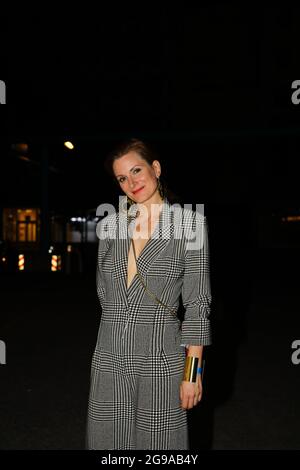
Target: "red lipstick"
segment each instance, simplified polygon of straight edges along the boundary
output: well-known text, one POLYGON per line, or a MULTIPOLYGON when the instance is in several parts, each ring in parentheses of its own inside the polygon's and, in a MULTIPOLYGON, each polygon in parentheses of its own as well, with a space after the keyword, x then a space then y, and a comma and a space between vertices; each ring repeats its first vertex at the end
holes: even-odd
POLYGON ((142 187, 134 191, 133 192, 132 190, 133 194, 135 194, 141 190, 142 189, 144 188, 142 187))

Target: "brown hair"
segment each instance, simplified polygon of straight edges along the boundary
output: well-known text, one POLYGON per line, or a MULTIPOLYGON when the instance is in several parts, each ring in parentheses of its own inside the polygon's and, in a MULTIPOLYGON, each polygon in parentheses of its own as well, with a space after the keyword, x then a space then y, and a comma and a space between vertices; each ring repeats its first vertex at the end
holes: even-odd
MULTIPOLYGON (((117 184, 117 181, 113 171, 113 165, 114 161, 131 151, 138 153, 150 166, 154 160, 160 160, 155 150, 146 142, 136 138, 130 138, 129 140, 119 143, 108 155, 105 160, 104 165, 105 169, 113 178, 117 184)), ((164 178, 161 175, 159 179, 162 186, 163 192, 167 199, 172 203, 176 202, 180 202, 179 197, 169 190, 166 183, 164 178)))
POLYGON ((150 166, 154 160, 158 159, 154 151, 144 142, 136 138, 132 138, 127 141, 122 142, 117 145, 108 155, 104 163, 106 169, 110 175, 114 177, 113 166, 114 161, 131 151, 135 151, 146 161, 147 161, 150 166))

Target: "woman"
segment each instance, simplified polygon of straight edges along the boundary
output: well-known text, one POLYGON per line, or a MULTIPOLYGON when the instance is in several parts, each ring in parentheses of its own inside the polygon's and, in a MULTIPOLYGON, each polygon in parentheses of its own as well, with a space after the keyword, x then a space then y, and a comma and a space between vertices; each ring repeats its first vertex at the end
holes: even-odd
POLYGON ((209 258, 206 219, 196 212, 171 205, 160 183, 161 165, 149 148, 141 141, 132 139, 111 155, 108 162, 114 177, 130 205, 128 212, 121 207, 117 214, 110 214, 101 220, 97 270, 97 291, 102 309, 102 313, 97 342, 92 361, 87 430, 87 445, 89 449, 189 449, 187 421, 187 411, 199 402, 202 394, 201 365, 203 346, 211 343, 209 318, 211 300, 209 272, 209 258), (176 315, 181 294, 186 316, 181 323, 176 315), (191 238, 196 227, 196 242, 191 238))

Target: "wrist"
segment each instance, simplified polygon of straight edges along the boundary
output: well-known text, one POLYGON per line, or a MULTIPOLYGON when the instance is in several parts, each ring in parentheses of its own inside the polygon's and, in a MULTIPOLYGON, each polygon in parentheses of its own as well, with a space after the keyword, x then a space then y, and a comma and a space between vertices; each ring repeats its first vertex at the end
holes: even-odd
POLYGON ((200 359, 201 359, 203 350, 203 346, 201 345, 197 346, 193 345, 188 345, 188 346, 186 349, 186 355, 188 356, 192 356, 197 357, 200 359))
POLYGON ((183 380, 185 381, 192 382, 196 382, 196 377, 198 372, 198 368, 199 358, 194 356, 187 356, 185 362, 184 375, 183 380))

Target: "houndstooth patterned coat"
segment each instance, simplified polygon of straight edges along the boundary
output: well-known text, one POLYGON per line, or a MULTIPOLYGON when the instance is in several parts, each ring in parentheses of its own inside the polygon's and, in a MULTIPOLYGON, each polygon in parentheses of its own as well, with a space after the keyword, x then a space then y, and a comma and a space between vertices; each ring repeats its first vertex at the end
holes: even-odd
POLYGON ((177 310, 181 294, 186 316, 182 322, 166 308, 156 302, 146 292, 137 274, 127 289, 127 265, 130 242, 128 218, 122 211, 107 216, 100 221, 100 234, 97 269, 97 291, 102 311, 96 347, 92 358, 90 390, 87 425, 87 449, 152 449, 156 450, 175 449, 189 449, 187 421, 187 410, 181 409, 180 389, 185 363, 185 345, 207 345, 211 343, 209 315, 211 299, 209 271, 209 253, 206 218, 195 211, 173 206, 165 198, 158 223, 137 260, 138 269, 149 289, 164 303, 177 310))

